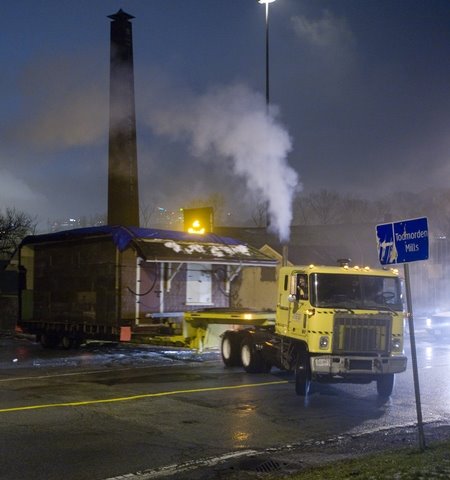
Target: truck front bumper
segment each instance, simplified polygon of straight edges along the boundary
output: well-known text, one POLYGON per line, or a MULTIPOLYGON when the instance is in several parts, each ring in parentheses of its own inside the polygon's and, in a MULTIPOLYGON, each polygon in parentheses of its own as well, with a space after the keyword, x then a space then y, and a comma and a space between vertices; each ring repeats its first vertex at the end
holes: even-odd
POLYGON ((311 357, 311 372, 313 376, 319 376, 346 377, 367 375, 367 376, 402 372, 406 370, 407 360, 406 356, 374 357, 321 355, 311 357))

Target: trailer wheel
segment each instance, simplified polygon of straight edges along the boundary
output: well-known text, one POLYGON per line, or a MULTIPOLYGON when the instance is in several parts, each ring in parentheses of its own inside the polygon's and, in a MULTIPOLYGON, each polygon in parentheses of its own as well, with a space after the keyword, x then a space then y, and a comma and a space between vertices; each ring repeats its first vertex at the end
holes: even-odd
POLYGON ((40 335, 40 342, 43 348, 54 348, 56 347, 58 343, 58 339, 56 335, 51 334, 45 332, 40 335))
POLYGON ((250 335, 246 335, 242 341, 240 350, 242 366, 247 373, 261 373, 265 372, 267 373, 270 369, 270 365, 265 362, 260 352, 256 348, 256 347, 250 335))
POLYGON ((67 350, 71 348, 73 345, 73 339, 67 335, 63 335, 61 339, 61 344, 62 348, 67 350))
POLYGON ((239 337, 236 333, 230 332, 225 332, 222 338, 221 347, 221 354, 223 362, 226 367, 233 367, 238 366, 241 364, 239 344, 239 337))
POLYGON ((305 353, 299 353, 296 361, 295 368, 295 390, 297 395, 302 396, 306 396, 309 392, 311 381, 311 375, 309 361, 309 356, 305 353))
POLYGON ((377 380, 377 389, 378 395, 382 398, 386 398, 390 397, 393 391, 395 380, 394 374, 385 374, 387 375, 380 376, 377 380))

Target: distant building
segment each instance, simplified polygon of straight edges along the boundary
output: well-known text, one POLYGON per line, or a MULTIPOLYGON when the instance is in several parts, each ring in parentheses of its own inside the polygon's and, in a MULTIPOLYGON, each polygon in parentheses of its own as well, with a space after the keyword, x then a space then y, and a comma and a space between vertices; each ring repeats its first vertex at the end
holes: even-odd
POLYGON ((98 214, 96 215, 91 215, 90 217, 86 217, 86 216, 74 218, 58 219, 48 223, 48 232, 56 232, 81 228, 89 227, 102 226, 106 224, 105 216, 98 214))

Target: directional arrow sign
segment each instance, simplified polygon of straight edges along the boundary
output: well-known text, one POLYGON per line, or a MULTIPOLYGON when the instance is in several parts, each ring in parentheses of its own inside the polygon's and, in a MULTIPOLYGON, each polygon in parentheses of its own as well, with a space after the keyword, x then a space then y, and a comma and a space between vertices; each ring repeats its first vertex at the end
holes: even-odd
POLYGON ((376 227, 377 233, 377 243, 379 260, 382 265, 390 264, 405 263, 428 259, 429 254, 428 227, 427 217, 402 221, 394 223, 381 224, 376 227))

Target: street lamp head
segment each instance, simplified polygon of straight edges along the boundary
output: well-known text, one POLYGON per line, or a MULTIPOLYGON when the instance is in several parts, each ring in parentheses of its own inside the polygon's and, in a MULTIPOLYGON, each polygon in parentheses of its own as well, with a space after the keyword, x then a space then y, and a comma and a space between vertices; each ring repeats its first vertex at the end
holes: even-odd
POLYGON ((274 2, 277 0, 258 0, 258 3, 263 4, 269 4, 274 2))

